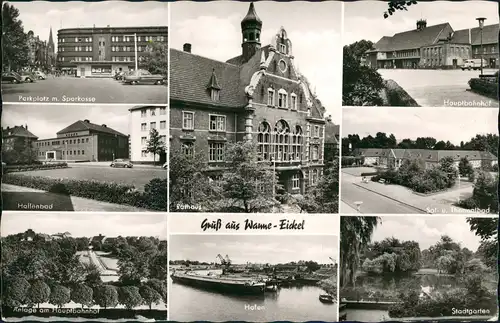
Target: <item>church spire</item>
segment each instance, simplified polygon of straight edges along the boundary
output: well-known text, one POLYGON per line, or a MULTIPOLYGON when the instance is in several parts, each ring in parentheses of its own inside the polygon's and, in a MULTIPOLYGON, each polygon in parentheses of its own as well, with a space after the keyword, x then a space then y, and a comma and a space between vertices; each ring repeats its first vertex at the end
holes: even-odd
POLYGON ((254 3, 252 2, 249 7, 248 11, 246 15, 241 22, 242 38, 243 38, 242 47, 242 53, 243 61, 246 62, 261 48, 260 37, 262 26, 262 21, 258 16, 255 10, 254 3))
POLYGON ((53 40, 52 27, 50 27, 50 31, 49 36, 48 45, 52 45, 54 44, 53 40))

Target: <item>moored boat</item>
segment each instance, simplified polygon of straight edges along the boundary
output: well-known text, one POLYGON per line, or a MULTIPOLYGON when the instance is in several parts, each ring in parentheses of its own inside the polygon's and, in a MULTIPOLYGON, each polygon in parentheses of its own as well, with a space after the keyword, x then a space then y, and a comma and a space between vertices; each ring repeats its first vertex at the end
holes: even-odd
POLYGON ((223 275, 200 275, 193 272, 174 272, 171 276, 172 280, 177 283, 188 285, 195 287, 214 290, 222 292, 242 294, 262 294, 265 292, 266 286, 265 282, 262 282, 251 279, 247 279, 241 278, 237 279, 234 277, 226 277, 223 275))
POLYGON ((323 294, 319 295, 319 300, 323 303, 327 303, 331 304, 334 303, 334 299, 333 296, 326 294, 323 294))

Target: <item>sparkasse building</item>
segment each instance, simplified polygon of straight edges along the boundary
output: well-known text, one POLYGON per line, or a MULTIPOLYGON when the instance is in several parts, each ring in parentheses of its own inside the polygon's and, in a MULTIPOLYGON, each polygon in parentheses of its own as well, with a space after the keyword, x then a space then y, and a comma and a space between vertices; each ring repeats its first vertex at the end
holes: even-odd
POLYGON ((306 80, 300 75, 295 67, 291 40, 282 26, 269 45, 261 46, 261 32, 263 23, 256 13, 255 6, 251 2, 248 12, 241 22, 242 54, 223 62, 193 54, 191 44, 184 44, 183 50, 170 49, 170 69, 171 73, 170 94, 170 146, 173 153, 181 153, 189 155, 201 152, 208 163, 211 177, 216 178, 222 174, 225 166, 225 150, 229 142, 250 141, 258 145, 259 161, 274 165, 281 183, 288 192, 294 194, 305 193, 307 187, 316 185, 323 172, 324 161, 325 109, 312 92, 306 80))

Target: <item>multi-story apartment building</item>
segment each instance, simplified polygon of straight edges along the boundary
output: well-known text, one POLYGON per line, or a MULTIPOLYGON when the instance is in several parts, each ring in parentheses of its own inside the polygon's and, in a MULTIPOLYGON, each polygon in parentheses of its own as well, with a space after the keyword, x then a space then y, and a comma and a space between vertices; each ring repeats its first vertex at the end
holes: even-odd
POLYGON ((499 24, 484 26, 482 33, 480 27, 454 31, 449 23, 427 26, 426 20, 418 20, 415 29, 398 33, 392 36, 384 36, 374 45, 374 49, 367 52, 363 59, 364 63, 374 68, 460 68, 467 59, 484 57, 487 61, 486 67, 498 68, 498 40, 499 24), (481 33, 482 35, 483 55, 481 55, 481 33))
POLYGON ((261 47, 262 22, 256 13, 253 2, 251 3, 247 14, 241 22, 242 42, 242 54, 225 62, 215 60, 191 54, 191 44, 185 44, 183 51, 170 49, 170 62, 171 81, 170 86, 170 129, 171 149, 177 153, 192 154, 201 152, 209 165, 210 171, 214 177, 220 176, 225 166, 225 150, 228 143, 245 140, 254 142, 258 147, 260 161, 275 165, 280 181, 289 193, 304 193, 309 186, 316 185, 323 172, 323 159, 325 128, 324 108, 312 93, 306 81, 300 76, 295 67, 291 41, 283 27, 275 36, 272 44, 261 47))
POLYGON ((58 32, 58 65, 61 70, 82 77, 112 77, 116 72, 120 71, 135 70, 135 47, 137 44, 138 68, 141 68, 141 58, 148 54, 149 46, 154 42, 168 44, 168 27, 110 27, 109 25, 105 27, 61 29, 58 32))
POLYGON ((118 158, 128 158, 128 136, 108 127, 104 124, 100 125, 92 123, 87 120, 79 120, 58 132, 56 138, 36 140, 35 146, 38 151, 38 159, 44 161, 52 161, 59 160, 72 162, 93 161, 111 161, 118 158))
POLYGON ((459 162, 462 158, 466 158, 474 168, 488 168, 498 163, 497 157, 491 153, 486 151, 460 150, 441 150, 419 149, 403 149, 389 148, 385 149, 379 148, 370 148, 366 149, 358 149, 355 153, 359 156, 364 156, 364 165, 375 165, 399 168, 402 164, 404 160, 412 160, 421 159, 427 169, 437 166, 442 159, 446 157, 450 157, 454 160, 454 164, 458 167, 459 162))
POLYGON ((162 163, 166 162, 166 151, 156 156, 146 150, 148 142, 151 138, 151 130, 156 129, 162 143, 167 144, 167 135, 168 131, 167 120, 167 106, 137 106, 129 109, 130 113, 129 125, 130 137, 130 158, 133 163, 151 163, 155 162, 162 163))
POLYGON ((17 147, 33 147, 35 141, 39 138, 29 131, 27 125, 22 126, 18 126, 2 128, 2 149, 6 151, 20 149, 17 147))

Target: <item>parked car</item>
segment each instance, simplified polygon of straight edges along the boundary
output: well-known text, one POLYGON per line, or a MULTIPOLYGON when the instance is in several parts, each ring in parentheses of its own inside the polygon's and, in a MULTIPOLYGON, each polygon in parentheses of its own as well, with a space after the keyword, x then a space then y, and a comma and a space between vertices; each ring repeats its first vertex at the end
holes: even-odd
POLYGON ((15 72, 4 72, 6 73, 2 73, 2 81, 7 81, 13 83, 22 83, 23 81, 23 77, 17 73, 15 72))
POLYGON ((149 72, 145 70, 139 70, 132 72, 129 74, 124 76, 124 83, 135 85, 136 84, 147 84, 147 83, 160 85, 164 83, 166 78, 162 75, 158 74, 152 74, 149 72))
MULTIPOLYGON (((462 65, 462 70, 477 70, 481 68, 481 59, 469 59, 465 60, 463 67, 462 65)), ((484 59, 482 59, 483 63, 482 65, 484 69, 488 67, 487 61, 484 59)))
POLYGON ((133 168, 133 164, 130 161, 122 159, 116 159, 109 165, 112 167, 133 168))
POLYGON ((37 71, 33 73, 37 76, 37 78, 41 80, 45 80, 47 78, 46 74, 40 71, 37 71))
POLYGON ((33 74, 34 73, 27 72, 24 72, 20 73, 20 74, 23 79, 23 82, 26 82, 31 83, 35 82, 38 77, 33 74))

